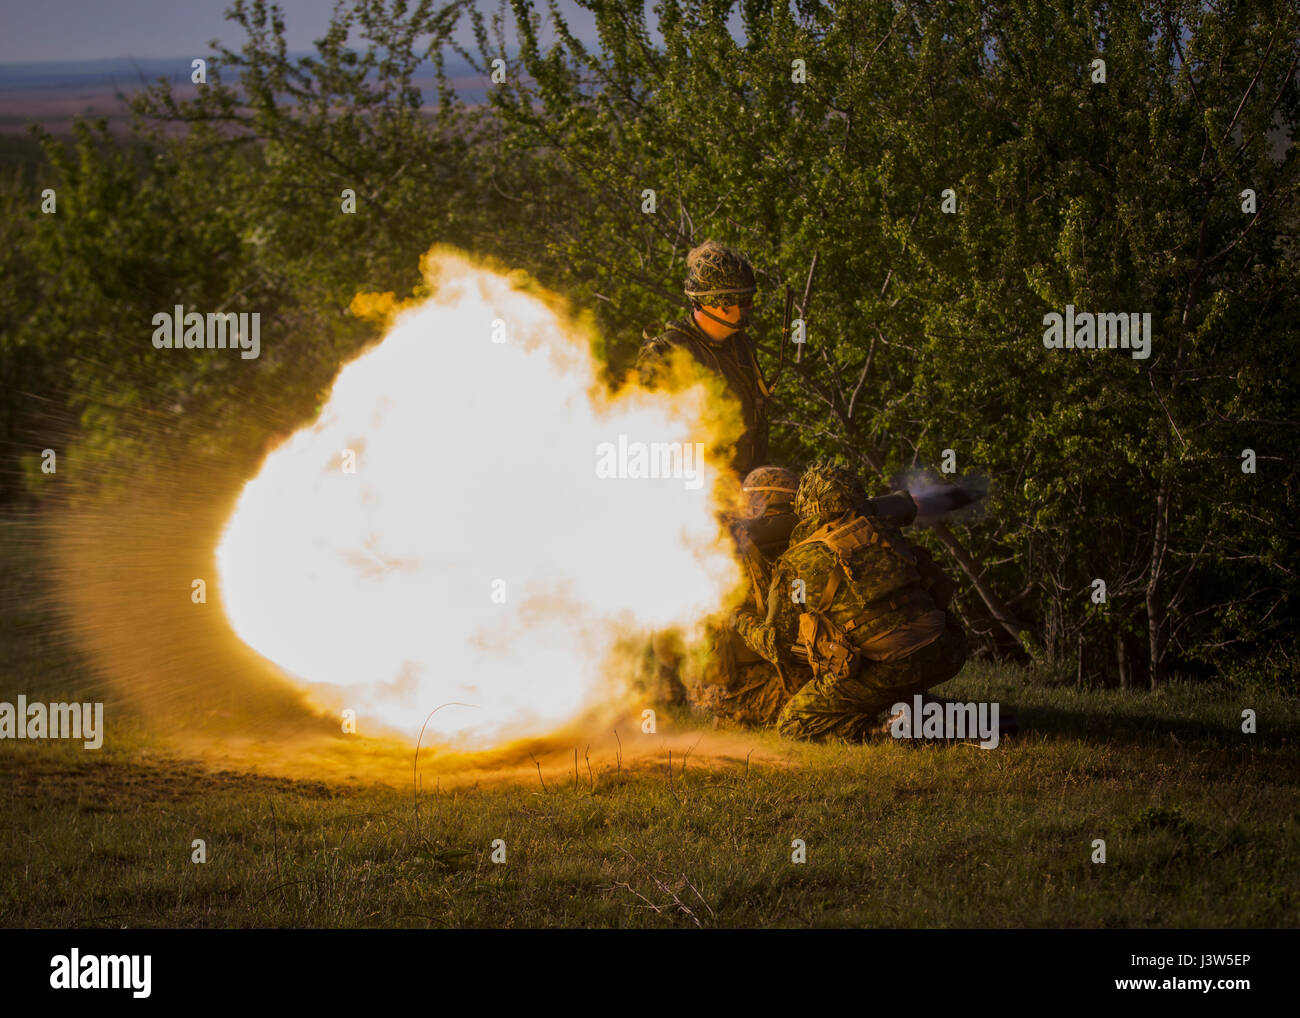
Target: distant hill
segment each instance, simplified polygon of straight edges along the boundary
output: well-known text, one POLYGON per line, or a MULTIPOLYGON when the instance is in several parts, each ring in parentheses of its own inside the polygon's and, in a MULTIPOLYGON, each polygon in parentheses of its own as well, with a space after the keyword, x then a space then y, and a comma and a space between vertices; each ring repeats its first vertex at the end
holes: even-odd
MULTIPOLYGON (((126 111, 120 97, 164 77, 172 79, 179 96, 193 95, 195 87, 189 83, 192 56, 169 58, 126 58, 86 61, 62 61, 0 65, 0 134, 25 133, 29 122, 38 122, 55 134, 65 134, 76 115, 124 116, 126 111)), ((450 81, 462 100, 472 105, 486 101, 486 83, 458 54, 447 53, 446 68, 450 81)), ((429 104, 436 103, 436 80, 432 63, 421 66, 415 80, 429 104)))
MULTIPOLYGON (((173 79, 178 97, 191 96, 196 88, 189 83, 192 56, 165 58, 122 58, 101 60, 0 64, 0 135, 26 134, 28 123, 36 121, 55 134, 67 134, 76 115, 125 116, 126 110, 118 95, 134 91, 165 76, 173 79)), ((452 86, 463 101, 473 106, 486 102, 487 82, 458 55, 449 51, 446 55, 446 70, 452 86)), ((414 78, 429 105, 437 102, 436 81, 432 63, 425 63, 414 78)), ((1268 134, 1276 159, 1282 159, 1290 141, 1286 131, 1276 129, 1268 134)), ((293 57, 309 55, 309 51, 299 51, 293 57)))
POLYGON ((189 78, 189 58, 121 58, 106 60, 0 64, 0 96, 17 92, 66 91, 136 87, 142 78, 148 82, 164 76, 189 78))

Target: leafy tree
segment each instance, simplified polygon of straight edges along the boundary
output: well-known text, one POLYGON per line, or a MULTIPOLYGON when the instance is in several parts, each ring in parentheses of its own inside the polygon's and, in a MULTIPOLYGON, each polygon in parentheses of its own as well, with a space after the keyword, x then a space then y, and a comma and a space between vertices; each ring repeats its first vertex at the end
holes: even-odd
POLYGON ((1234 619, 1235 642, 1278 650, 1295 585, 1284 560, 1294 541, 1293 465, 1275 457, 1269 481, 1243 484, 1232 471, 1251 428, 1269 458, 1295 443, 1296 374, 1261 368, 1260 351, 1294 333, 1294 217, 1298 160, 1276 157, 1269 130, 1296 122, 1297 15, 1283 2, 1225 13, 1189 4, 1093 8, 1066 0, 1057 4, 967 3, 742 4, 743 42, 723 27, 730 4, 666 2, 658 7, 664 48, 653 48, 640 11, 594 3, 601 51, 588 52, 550 11, 559 41, 543 54, 531 7, 514 3, 521 54, 491 102, 520 150, 537 154, 518 176, 557 184, 529 201, 563 285, 606 301, 613 363, 630 358, 653 296, 674 290, 685 249, 714 232, 747 248, 769 286, 759 305, 772 321, 781 284, 799 284, 814 253, 819 261, 807 345, 791 366, 778 443, 791 459, 831 450, 884 476, 937 461, 947 447, 995 482, 988 521, 961 534, 936 527, 936 537, 968 572, 988 616, 1032 650, 1041 638, 1050 660, 1113 658, 1128 682, 1139 637, 1150 683, 1162 681, 1175 632, 1183 661, 1204 659, 1202 616, 1234 619), (1071 303, 1080 310, 1151 312, 1155 338, 1149 362, 1122 352, 1045 351, 1042 315, 1071 303), (1229 560, 1271 573, 1269 583, 1206 584, 1229 560), (1261 199, 1255 214, 1242 215, 1238 193, 1252 185, 1261 199), (1088 597, 1093 578, 1107 580, 1109 601, 1094 608, 1088 597), (640 195, 654 188, 659 211, 643 213, 640 195), (952 187, 956 214, 944 214, 943 189, 952 187), (1107 61, 1107 81, 1093 81, 1097 58, 1107 61))
POLYGON ((1278 681, 1297 675, 1297 447, 1300 158, 1293 140, 1300 113, 1300 12, 1287 0, 1233 6, 1154 0, 1100 6, 1075 0, 855 0, 851 3, 664 0, 655 7, 662 45, 655 45, 642 5, 583 0, 598 25, 595 45, 576 39, 553 3, 545 11, 555 42, 543 46, 543 12, 521 0, 489 19, 470 4, 365 0, 341 7, 311 56, 290 57, 278 7, 238 0, 228 14, 248 35, 241 50, 218 49, 197 97, 180 100, 165 81, 139 95, 129 140, 83 124, 69 147, 47 138, 41 175, 61 196, 58 217, 36 216, 31 181, 13 179, 0 188, 6 246, 0 296, 0 379, 50 400, 7 404, 2 436, 17 446, 69 410, 82 425, 74 448, 84 462, 108 464, 124 452, 163 465, 159 444, 198 451, 239 470, 268 437, 305 419, 339 363, 370 336, 345 310, 357 290, 409 289, 421 251, 447 241, 524 268, 597 315, 611 382, 624 376, 643 334, 681 310, 685 252, 710 235, 746 249, 760 278, 759 341, 770 375, 781 365, 774 445, 788 464, 831 453, 891 485, 955 456, 958 471, 986 474, 992 491, 983 515, 928 532, 971 581, 958 609, 989 652, 1026 652, 1080 678, 1160 685, 1171 666, 1278 681), (146 344, 151 315, 174 306, 264 311, 262 359, 167 357, 146 344), (1151 314, 1152 351, 1045 349, 1045 316, 1069 305, 1082 312, 1151 314), (479 108, 461 102, 445 73, 450 50, 490 82, 496 59, 507 69, 479 108), (790 285, 807 342, 781 346, 775 325, 790 285), (474 28, 475 54, 452 40, 462 15, 474 28), (434 68, 436 104, 418 86, 426 67, 434 68), (1243 473, 1243 449, 1254 450, 1256 473, 1243 473), (1091 600, 1095 579, 1106 581, 1105 603, 1091 600), (741 39, 725 24, 739 10, 741 39))

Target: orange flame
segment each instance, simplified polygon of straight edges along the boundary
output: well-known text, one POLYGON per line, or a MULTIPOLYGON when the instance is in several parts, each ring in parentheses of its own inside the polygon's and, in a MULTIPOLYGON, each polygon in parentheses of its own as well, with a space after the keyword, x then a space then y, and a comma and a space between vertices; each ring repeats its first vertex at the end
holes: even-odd
POLYGON ((390 295, 359 295, 353 311, 385 314, 391 320, 385 338, 342 369, 318 420, 273 450, 243 492, 216 551, 223 604, 238 636, 305 686, 320 707, 355 709, 361 733, 381 725, 415 736, 432 710, 424 739, 473 750, 546 733, 625 695, 626 675, 613 674, 611 655, 621 639, 663 628, 689 629, 732 597, 741 578, 718 520, 718 503, 736 494, 720 455, 735 433, 735 423, 700 384, 669 394, 627 386, 613 395, 600 383, 588 325, 573 322, 556 298, 517 274, 512 278, 439 247, 424 259, 425 293, 400 307, 390 295), (649 448, 671 476, 640 477, 634 453, 649 448), (655 455, 673 447, 706 453, 701 463, 655 455))

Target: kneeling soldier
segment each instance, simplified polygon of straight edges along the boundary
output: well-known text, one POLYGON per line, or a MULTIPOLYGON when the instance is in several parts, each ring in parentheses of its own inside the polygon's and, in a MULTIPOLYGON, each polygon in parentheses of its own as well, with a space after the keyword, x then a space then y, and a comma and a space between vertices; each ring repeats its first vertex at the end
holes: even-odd
MULTIPOLYGON (((811 675, 803 664, 777 667, 744 645, 730 626, 710 624, 701 666, 691 678, 686 696, 693 707, 712 713, 716 719, 742 725, 765 726, 773 724, 786 703, 811 675)), ((797 521, 793 506, 799 475, 782 467, 764 466, 751 471, 742 484, 748 502, 742 516, 730 524, 748 579, 751 599, 759 611, 763 611, 775 560, 785 549, 797 521)))
POLYGON ((956 675, 966 660, 966 638, 957 620, 945 610, 955 587, 923 549, 912 547, 898 529, 916 519, 916 504, 905 491, 869 501, 855 475, 842 468, 822 462, 807 469, 800 482, 794 505, 799 521, 774 569, 763 618, 747 606, 733 614, 732 625, 744 644, 787 675, 802 665, 813 675, 781 709, 776 726, 783 735, 808 739, 830 736, 859 739, 880 729, 880 715, 897 701, 904 701, 956 675))

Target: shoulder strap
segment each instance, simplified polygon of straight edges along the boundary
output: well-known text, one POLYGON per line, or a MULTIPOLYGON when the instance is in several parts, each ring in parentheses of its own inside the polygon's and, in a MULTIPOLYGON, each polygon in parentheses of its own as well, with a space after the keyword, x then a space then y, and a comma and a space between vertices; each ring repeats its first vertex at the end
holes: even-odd
POLYGON ((648 342, 670 335, 675 337, 692 338, 689 332, 678 323, 673 320, 659 325, 644 326, 642 332, 643 341, 648 342))
POLYGON ((801 546, 813 543, 826 542, 828 537, 834 532, 838 524, 838 520, 824 525, 808 537, 787 547, 787 552, 801 546))
POLYGON ((832 551, 844 571, 848 572, 846 556, 853 551, 870 544, 878 545, 882 548, 891 552, 911 564, 915 564, 915 556, 909 551, 899 549, 877 530, 867 517, 850 512, 839 519, 823 526, 807 538, 791 546, 791 549, 807 544, 818 542, 826 544, 832 551))
POLYGON ((828 611, 844 575, 842 567, 837 563, 831 572, 819 603, 818 610, 823 613, 828 611))
POLYGON ((829 609, 840 584, 846 575, 846 566, 838 542, 838 533, 845 528, 842 518, 824 525, 807 538, 789 547, 787 551, 812 543, 824 543, 829 546, 837 561, 830 573, 817 610, 824 613, 829 609))
POLYGON ((742 547, 742 556, 751 578, 753 593, 759 615, 764 617, 766 610, 762 589, 766 566, 761 553, 752 540, 747 540, 742 547))
POLYGON ((866 517, 850 513, 824 525, 807 538, 790 546, 791 549, 807 544, 820 542, 827 544, 838 556, 871 543, 880 543, 882 538, 866 517))

